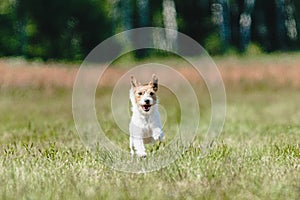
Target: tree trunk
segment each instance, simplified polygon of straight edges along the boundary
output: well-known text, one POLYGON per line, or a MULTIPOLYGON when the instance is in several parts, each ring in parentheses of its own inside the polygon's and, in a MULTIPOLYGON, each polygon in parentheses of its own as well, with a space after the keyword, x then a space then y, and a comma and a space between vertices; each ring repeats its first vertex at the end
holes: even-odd
POLYGON ((240 28, 240 46, 242 53, 244 50, 245 52, 248 47, 250 43, 251 39, 251 29, 252 19, 251 14, 255 5, 255 0, 244 0, 244 4, 243 7, 244 7, 243 11, 240 16, 239 22, 240 28))
POLYGON ((221 51, 224 52, 229 45, 231 36, 230 24, 229 9, 229 4, 228 0, 216 0, 214 4, 213 2, 211 9, 212 9, 212 18, 213 22, 217 27, 219 35, 221 42, 221 51))
POLYGON ((276 7, 276 34, 277 39, 276 40, 278 44, 278 48, 280 49, 284 49, 286 45, 286 37, 285 20, 285 5, 284 1, 286 0, 277 0, 275 1, 276 7))
POLYGON ((113 16, 112 17, 112 28, 113 30, 117 30, 117 29, 119 25, 118 23, 121 18, 120 13, 121 12, 120 5, 120 0, 110 0, 111 10, 110 8, 109 15, 113 16))
MULTIPOLYGON (((138 26, 140 27, 144 27, 149 26, 149 1, 147 0, 137 0, 137 4, 138 18, 138 26)), ((147 57, 147 54, 148 50, 146 49, 140 49, 135 52, 135 56, 138 58, 142 58, 147 57)), ((144 36, 140 35, 136 35, 138 36, 134 36, 137 43, 143 43, 144 39, 145 39, 144 36)))
POLYGON ((149 26, 149 0, 137 0, 138 15, 139 21, 139 26, 142 27, 149 26))
POLYGON ((19 20, 15 23, 17 23, 17 30, 20 43, 19 47, 18 54, 23 55, 27 54, 26 53, 27 41, 26 26, 26 18, 23 7, 25 5, 21 4, 24 2, 22 0, 22 2, 19 0, 20 1, 16 1, 16 8, 17 20, 19 20))
POLYGON ((285 0, 285 14, 286 12, 285 26, 287 33, 288 38, 292 41, 296 41, 298 38, 297 26, 295 16, 295 7, 292 1, 288 0, 285 0))
POLYGON ((132 7, 131 0, 122 0, 120 1, 121 5, 121 18, 123 26, 123 30, 129 30, 133 28, 132 21, 132 14, 133 12, 132 7))
POLYGON ((176 11, 175 4, 173 0, 163 0, 163 5, 162 3, 163 11, 163 19, 164 25, 167 30, 165 31, 166 43, 166 48, 170 50, 174 50, 177 49, 177 32, 176 32, 178 29, 176 17, 176 11), (168 29, 172 29, 173 30, 168 30, 168 29), (171 31, 174 30, 176 30, 175 31, 171 31))
MULTIPOLYGON (((133 26, 132 21, 132 16, 133 12, 132 7, 131 0, 110 0, 111 7, 110 12, 111 17, 112 15, 113 26, 112 24, 113 31, 117 32, 124 31, 132 29, 133 26)), ((119 41, 125 48, 129 48, 127 43, 124 41, 119 41)), ((130 40, 130 39, 132 36, 128 34, 126 34, 126 40, 130 40)))

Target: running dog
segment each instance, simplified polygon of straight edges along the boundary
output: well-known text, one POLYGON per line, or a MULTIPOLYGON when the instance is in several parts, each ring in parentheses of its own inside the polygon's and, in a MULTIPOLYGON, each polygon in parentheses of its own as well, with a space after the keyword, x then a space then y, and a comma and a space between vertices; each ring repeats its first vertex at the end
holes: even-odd
POLYGON ((146 152, 144 144, 151 143, 158 141, 163 141, 164 134, 161 123, 160 119, 160 115, 158 109, 158 98, 156 94, 158 87, 158 79, 154 73, 152 79, 148 84, 142 84, 138 82, 132 75, 131 78, 131 88, 129 93, 132 106, 132 115, 129 127, 130 135, 130 151, 131 155, 135 154, 139 157, 146 157, 146 152))

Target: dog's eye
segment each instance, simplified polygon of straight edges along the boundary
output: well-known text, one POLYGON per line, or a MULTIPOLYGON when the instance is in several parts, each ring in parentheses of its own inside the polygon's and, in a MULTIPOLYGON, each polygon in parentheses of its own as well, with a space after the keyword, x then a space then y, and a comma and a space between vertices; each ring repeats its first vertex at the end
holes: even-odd
POLYGON ((139 92, 138 95, 142 95, 142 92, 139 92))
POLYGON ((150 95, 153 96, 154 94, 154 92, 150 92, 150 95))

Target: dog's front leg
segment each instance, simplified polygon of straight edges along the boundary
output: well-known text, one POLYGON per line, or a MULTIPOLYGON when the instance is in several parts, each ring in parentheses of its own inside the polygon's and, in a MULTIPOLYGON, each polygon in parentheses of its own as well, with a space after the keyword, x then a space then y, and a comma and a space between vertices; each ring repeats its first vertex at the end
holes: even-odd
POLYGON ((143 141, 143 135, 142 128, 141 128, 137 126, 133 123, 131 121, 129 129, 130 133, 130 149, 131 155, 134 155, 135 152, 139 157, 144 157, 146 156, 146 152, 143 141))
POLYGON ((155 127, 154 129, 153 127, 152 133, 153 131, 152 136, 154 141, 160 140, 158 141, 163 142, 164 134, 163 130, 161 130, 163 129, 159 127, 155 127))
POLYGON ((131 146, 132 144, 131 149, 131 155, 133 155, 135 150, 135 153, 138 155, 136 156, 142 157, 146 157, 147 154, 146 153, 145 146, 144 148, 143 138, 133 137, 135 136, 130 136, 131 146))

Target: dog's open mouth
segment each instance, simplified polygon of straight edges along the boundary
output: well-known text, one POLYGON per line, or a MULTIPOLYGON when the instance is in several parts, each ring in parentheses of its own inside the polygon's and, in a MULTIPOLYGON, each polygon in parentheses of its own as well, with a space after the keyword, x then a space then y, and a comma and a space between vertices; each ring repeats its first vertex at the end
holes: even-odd
POLYGON ((143 110, 143 111, 148 112, 150 110, 151 106, 152 105, 145 104, 147 105, 141 105, 141 106, 143 110))

